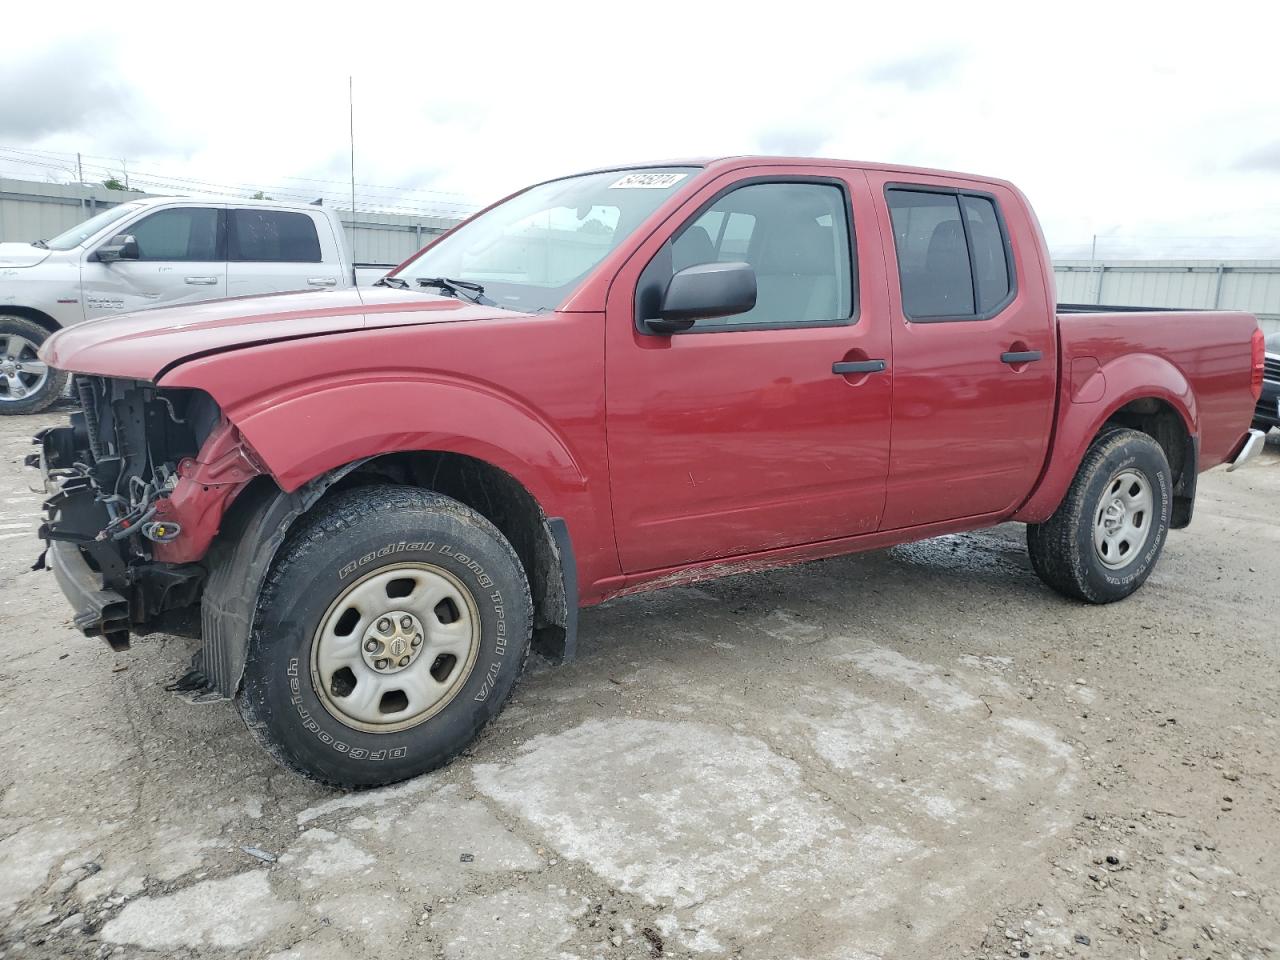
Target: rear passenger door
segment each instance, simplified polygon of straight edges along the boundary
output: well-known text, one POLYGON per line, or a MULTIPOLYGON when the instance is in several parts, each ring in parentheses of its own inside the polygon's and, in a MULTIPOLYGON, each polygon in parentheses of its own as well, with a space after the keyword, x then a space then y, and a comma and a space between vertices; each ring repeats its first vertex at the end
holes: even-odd
POLYGON ((306 212, 232 206, 228 212, 228 294, 237 296, 344 286, 335 240, 327 222, 306 212))
POLYGON ((885 172, 868 172, 891 269, 890 294, 893 380, 892 447, 882 530, 1010 511, 1027 496, 1042 468, 1050 434, 1056 385, 1056 337, 1038 246, 1012 240, 1038 236, 1019 195, 999 185, 885 172))

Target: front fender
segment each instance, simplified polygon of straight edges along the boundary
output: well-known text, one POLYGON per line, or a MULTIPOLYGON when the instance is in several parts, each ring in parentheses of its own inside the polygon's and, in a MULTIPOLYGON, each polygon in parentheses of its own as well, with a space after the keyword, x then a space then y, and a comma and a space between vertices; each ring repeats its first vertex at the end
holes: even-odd
POLYGON ((561 428, 520 397, 486 382, 452 376, 394 369, 373 374, 335 375, 310 379, 224 407, 223 412, 239 430, 255 456, 284 492, 290 492, 351 462, 393 453, 427 451, 456 453, 475 458, 507 473, 525 488, 547 516, 564 518, 575 543, 586 545, 579 555, 591 577, 616 573, 616 554, 612 550, 607 480, 599 458, 579 454, 561 428))
POLYGON ((1059 407, 1049 457, 1040 479, 1029 497, 1014 515, 1013 520, 1030 523, 1043 522, 1051 516, 1063 499, 1090 444, 1101 428, 1119 409, 1136 400, 1152 398, 1165 402, 1177 412, 1194 443, 1199 435, 1199 418, 1195 395, 1187 378, 1174 364, 1156 355, 1139 353, 1124 355, 1097 367, 1091 358, 1076 358, 1064 364, 1059 393, 1059 407))
POLYGON ((555 509, 563 499, 585 491, 587 479, 564 437, 534 410, 515 397, 478 383, 389 376, 376 379, 309 384, 305 392, 255 403, 253 409, 229 414, 284 491, 291 491, 319 475, 351 461, 387 453, 418 450, 440 450, 469 455, 496 465, 520 480, 546 508, 555 509))

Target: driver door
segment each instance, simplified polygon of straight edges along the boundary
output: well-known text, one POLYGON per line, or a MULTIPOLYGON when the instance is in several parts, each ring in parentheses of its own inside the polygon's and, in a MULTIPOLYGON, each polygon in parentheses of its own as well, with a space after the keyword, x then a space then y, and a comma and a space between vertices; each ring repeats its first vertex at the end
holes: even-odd
POLYGON ((639 248, 611 285, 607 308, 606 388, 608 449, 617 544, 623 571, 636 573, 871 532, 878 528, 885 500, 890 431, 890 336, 883 294, 885 275, 871 203, 860 171, 815 177, 813 168, 768 167, 726 175, 703 189, 639 248), (641 323, 650 286, 663 289, 673 270, 709 261, 746 261, 757 273, 757 302, 747 314, 699 321, 687 331, 661 337, 641 323))
POLYGON ((227 267, 225 251, 225 212, 221 204, 167 208, 153 212, 117 232, 134 236, 138 257, 102 263, 91 253, 81 267, 82 297, 86 319, 179 303, 214 299, 227 296, 227 267))

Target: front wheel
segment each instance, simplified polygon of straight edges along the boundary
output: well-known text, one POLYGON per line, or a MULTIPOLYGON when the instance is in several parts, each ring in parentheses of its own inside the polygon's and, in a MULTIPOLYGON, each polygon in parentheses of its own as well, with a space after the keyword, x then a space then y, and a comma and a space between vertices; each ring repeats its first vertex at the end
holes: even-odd
POLYGON ((279 761, 307 777, 337 787, 371 787, 409 778, 443 765, 467 745, 508 700, 527 654, 533 618, 526 575, 510 544, 489 521, 461 503, 433 492, 408 487, 370 486, 339 493, 300 521, 278 556, 260 594, 237 705, 249 729, 279 761))
POLYGON ((1167 537, 1172 509, 1172 477, 1164 451, 1148 434, 1118 427, 1099 436, 1091 445, 1061 505, 1046 522, 1027 526, 1027 542, 1032 565, 1042 581, 1063 595, 1092 603, 1110 603, 1127 597, 1146 581, 1159 557, 1167 537))
POLYGON ((39 412, 54 403, 63 393, 66 387, 68 374, 48 367, 37 355, 39 348, 50 334, 47 330, 34 322, 19 316, 0 314, 0 415, 17 415, 39 412))

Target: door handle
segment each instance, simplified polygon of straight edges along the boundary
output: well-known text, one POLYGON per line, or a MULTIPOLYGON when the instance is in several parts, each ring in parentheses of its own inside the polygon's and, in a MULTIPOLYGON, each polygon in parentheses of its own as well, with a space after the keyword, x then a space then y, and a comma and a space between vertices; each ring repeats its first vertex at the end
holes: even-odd
POLYGON ((312 277, 307 280, 309 285, 330 287, 335 286, 337 282, 336 278, 328 277, 312 277))
POLYGON ((1037 350, 1030 350, 1026 351, 1020 351, 1006 352, 1001 355, 1001 361, 1009 365, 1039 361, 1042 357, 1042 352, 1037 350))
POLYGON ((218 278, 214 276, 189 276, 184 279, 186 283, 192 285, 216 285, 218 282, 218 278))
POLYGON ((877 373, 885 371, 887 365, 885 360, 880 359, 860 361, 841 361, 832 364, 832 373, 840 375, 877 373))

